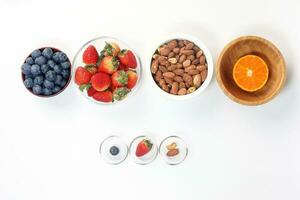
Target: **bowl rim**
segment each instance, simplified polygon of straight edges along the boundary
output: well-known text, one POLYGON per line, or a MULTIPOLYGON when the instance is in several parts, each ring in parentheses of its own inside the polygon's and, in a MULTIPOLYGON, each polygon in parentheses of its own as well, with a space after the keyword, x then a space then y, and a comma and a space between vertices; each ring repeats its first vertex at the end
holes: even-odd
POLYGON ((215 65, 216 71, 216 77, 218 84, 221 88, 225 95, 235 102, 243 105, 254 106, 265 104, 273 99, 280 93, 284 86, 286 79, 286 63, 283 55, 274 43, 273 43, 269 40, 259 36, 251 35, 247 35, 245 36, 241 36, 232 40, 224 47, 219 55, 216 66, 215 65), (261 100, 257 101, 249 101, 240 99, 231 94, 226 88, 222 81, 220 69, 221 67, 221 61, 228 50, 228 49, 232 47, 233 45, 246 40, 254 40, 259 41, 265 43, 270 46, 273 51, 277 54, 279 55, 283 62, 282 69, 283 73, 279 84, 277 88, 269 95, 265 98, 261 100))
MULTIPOLYGON (((137 51, 121 39, 116 38, 118 37, 103 35, 104 36, 99 36, 89 40, 82 45, 81 46, 74 56, 72 61, 72 65, 75 64, 76 59, 79 55, 80 53, 86 46, 95 41, 102 39, 114 40, 115 42, 119 42, 123 44, 131 50, 135 56, 139 65, 139 68, 138 79, 135 86, 134 87, 127 95, 125 98, 119 101, 106 103, 104 102, 97 102, 89 97, 83 94, 82 93, 78 88, 78 85, 77 85, 74 80, 73 83, 76 87, 76 90, 82 94, 85 98, 97 105, 104 106, 114 106, 122 104, 126 102, 125 100, 136 94, 137 90, 140 88, 143 70, 142 63, 140 58, 138 54, 136 53, 137 51)), ((74 72, 74 77, 75 79, 75 74, 77 67, 73 67, 73 70, 71 71, 72 75, 74 72)))
POLYGON ((164 41, 155 43, 152 48, 150 57, 147 63, 147 74, 151 80, 151 82, 157 93, 159 93, 165 97, 177 100, 183 100, 190 99, 194 97, 198 96, 207 88, 211 81, 213 76, 214 70, 214 64, 211 52, 209 50, 203 41, 201 40, 197 37, 196 36, 184 33, 179 33, 175 34, 171 34, 160 38, 160 41, 164 41), (208 68, 208 72, 206 80, 204 81, 200 87, 193 92, 189 94, 183 95, 174 95, 166 92, 161 89, 157 84, 154 79, 152 75, 151 68, 152 58, 157 49, 162 45, 174 39, 188 40, 192 42, 200 48, 203 52, 206 57, 208 68))
MULTIPOLYGON (((54 94, 52 94, 48 96, 38 94, 34 94, 33 91, 28 88, 27 88, 24 86, 28 91, 35 96, 42 98, 47 98, 54 97, 58 95, 64 91, 67 88, 71 81, 72 77, 72 64, 68 56, 67 57, 67 58, 70 64, 70 75, 68 80, 64 87, 58 92, 54 94)), ((66 54, 67 55, 64 51, 62 51, 58 48, 49 46, 45 46, 33 50, 25 59, 23 63, 21 66, 21 79, 23 83, 25 79, 25 75, 22 72, 22 66, 26 61, 27 58, 30 57, 31 57, 31 53, 36 50, 38 50, 42 51, 46 48, 52 48, 50 49, 54 50, 54 54, 56 52, 62 52, 66 54)), ((24 83, 22 84, 24 85, 24 83)))

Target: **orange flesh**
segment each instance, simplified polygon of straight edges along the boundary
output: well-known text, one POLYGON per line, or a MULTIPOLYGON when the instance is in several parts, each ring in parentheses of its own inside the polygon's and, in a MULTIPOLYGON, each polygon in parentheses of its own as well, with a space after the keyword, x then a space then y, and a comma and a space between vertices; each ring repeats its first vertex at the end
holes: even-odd
POLYGON ((266 83, 268 79, 269 72, 268 67, 264 60, 257 56, 253 55, 248 55, 239 59, 234 66, 233 71, 233 77, 236 84, 242 89, 249 92, 253 92, 258 90, 262 88, 266 83))

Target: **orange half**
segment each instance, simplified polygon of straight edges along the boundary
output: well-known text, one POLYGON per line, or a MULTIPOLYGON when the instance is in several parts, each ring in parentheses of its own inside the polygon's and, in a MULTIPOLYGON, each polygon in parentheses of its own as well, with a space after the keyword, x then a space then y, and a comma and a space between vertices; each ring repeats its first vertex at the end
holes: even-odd
POLYGON ((267 65, 263 59, 255 55, 248 55, 243 57, 242 57, 238 60, 234 66, 233 71, 233 78, 236 84, 242 89, 249 92, 253 92, 258 90, 262 88, 266 83, 268 79, 269 74, 269 70, 267 65))

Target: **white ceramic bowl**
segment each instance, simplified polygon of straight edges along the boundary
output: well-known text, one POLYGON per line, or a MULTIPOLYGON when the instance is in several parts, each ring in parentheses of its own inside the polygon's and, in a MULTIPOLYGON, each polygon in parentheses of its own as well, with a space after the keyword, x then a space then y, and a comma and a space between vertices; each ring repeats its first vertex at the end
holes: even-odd
POLYGON ((154 49, 151 53, 151 54, 147 67, 147 74, 151 80, 151 82, 156 91, 160 94, 169 98, 180 100, 183 100, 192 98, 199 95, 201 93, 206 89, 212 79, 214 68, 213 60, 210 52, 206 46, 201 40, 194 36, 186 34, 174 34, 176 35, 171 35, 161 40, 162 42, 157 44, 153 49, 154 49), (180 96, 181 95, 174 95, 166 92, 159 87, 155 81, 152 75, 151 71, 151 67, 152 57, 158 48, 162 45, 174 39, 185 40, 191 41, 192 42, 201 49, 206 57, 206 59, 208 67, 208 72, 206 80, 205 80, 199 88, 192 93, 180 96))
MULTIPOLYGON (((76 54, 73 61, 72 66, 74 66, 73 69, 73 83, 75 78, 75 73, 78 66, 83 66, 85 65, 82 60, 82 55, 85 49, 90 45, 94 45, 99 53, 101 51, 105 45, 106 42, 113 42, 117 43, 120 47, 122 49, 127 49, 132 51, 135 56, 137 63, 137 68, 133 71, 136 71, 138 78, 137 82, 135 86, 127 95, 124 99, 120 101, 116 101, 109 103, 100 102, 95 100, 91 97, 88 96, 86 91, 82 92, 78 89, 79 92, 80 93, 88 99, 93 102, 97 104, 104 105, 112 105, 119 104, 119 103, 127 101, 127 99, 135 94, 140 85, 142 76, 142 68, 140 59, 135 50, 130 47, 124 42, 114 37, 103 36, 91 40, 84 44, 79 50, 76 54)), ((74 84, 78 88, 78 85, 74 84)))

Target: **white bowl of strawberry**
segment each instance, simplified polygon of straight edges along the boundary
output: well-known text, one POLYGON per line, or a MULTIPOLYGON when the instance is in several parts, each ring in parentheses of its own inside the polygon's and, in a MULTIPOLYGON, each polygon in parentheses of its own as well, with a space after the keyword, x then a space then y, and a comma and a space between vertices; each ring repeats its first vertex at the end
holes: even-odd
POLYGON ((127 98, 135 92, 141 76, 141 65, 140 60, 136 53, 124 43, 114 38, 108 37, 99 37, 88 42, 82 47, 80 49, 76 55, 73 62, 73 66, 75 66, 74 73, 74 81, 83 95, 92 101, 99 104, 114 104, 127 98))

